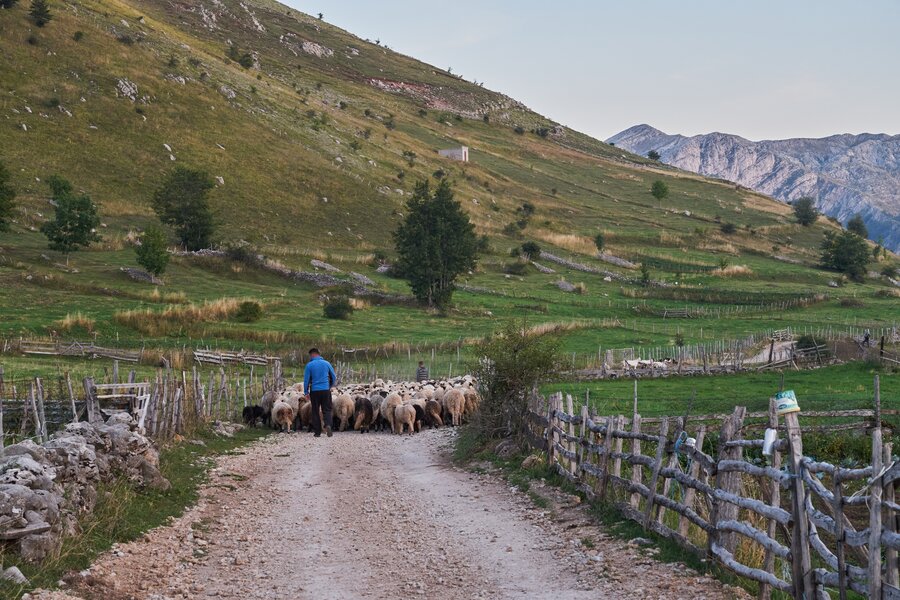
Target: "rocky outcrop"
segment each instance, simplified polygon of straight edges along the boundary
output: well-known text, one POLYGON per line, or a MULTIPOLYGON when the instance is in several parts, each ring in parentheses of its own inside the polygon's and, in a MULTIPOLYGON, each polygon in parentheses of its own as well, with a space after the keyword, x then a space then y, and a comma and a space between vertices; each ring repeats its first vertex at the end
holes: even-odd
POLYGON ((857 213, 862 214, 872 240, 884 239, 885 247, 900 252, 900 204, 896 200, 896 191, 900 185, 900 137, 881 134, 837 135, 819 139, 791 139, 754 142, 734 135, 719 133, 693 136, 669 135, 647 125, 638 125, 616 135, 606 141, 643 156, 653 149, 659 153, 661 162, 683 169, 728 180, 787 202, 806 196, 815 197, 822 212, 844 222, 857 213))
POLYGON ((96 503, 99 484, 123 477, 136 486, 167 490, 169 483, 160 473, 158 454, 152 442, 138 431, 130 415, 113 415, 106 423, 74 423, 57 433, 45 444, 39 445, 29 440, 4 448, 0 453, 0 542, 11 546, 28 562, 40 562, 58 547, 63 536, 78 532, 78 518, 92 511, 96 503))

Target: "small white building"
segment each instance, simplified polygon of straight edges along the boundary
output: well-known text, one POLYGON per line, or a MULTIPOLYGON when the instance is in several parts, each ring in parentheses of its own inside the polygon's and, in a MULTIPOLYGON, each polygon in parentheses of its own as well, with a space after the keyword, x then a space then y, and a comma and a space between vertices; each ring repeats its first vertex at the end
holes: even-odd
POLYGON ((469 148, 465 146, 461 146, 459 147, 439 150, 438 152, 441 157, 447 158, 458 161, 465 162, 469 162, 469 153, 468 155, 469 148))

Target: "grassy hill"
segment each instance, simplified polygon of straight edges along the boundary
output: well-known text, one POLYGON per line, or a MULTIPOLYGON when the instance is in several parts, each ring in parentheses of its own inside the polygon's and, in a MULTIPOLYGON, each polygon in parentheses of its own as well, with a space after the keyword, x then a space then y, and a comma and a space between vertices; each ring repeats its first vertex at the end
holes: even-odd
POLYGON ((554 123, 516 101, 279 4, 263 0, 193 2, 94 0, 53 4, 55 19, 42 29, 28 22, 26 2, 0 13, 0 158, 13 174, 22 209, 11 232, 0 236, 0 336, 60 334, 156 347, 206 344, 287 349, 312 340, 337 348, 409 347, 407 357, 485 334, 510 317, 562 327, 567 352, 596 353, 598 346, 662 345, 738 336, 770 327, 816 327, 846 323, 889 325, 900 316, 890 284, 876 280, 835 289, 828 285, 839 276, 814 268, 824 230, 836 227, 823 219, 808 229, 794 224, 788 206, 734 185, 667 168, 554 123), (462 203, 491 246, 448 316, 433 315, 407 304, 361 305, 351 322, 324 320, 316 288, 225 258, 177 257, 159 289, 132 281, 119 270, 135 264, 130 240, 155 218, 149 207, 152 192, 175 164, 201 168, 221 180, 211 196, 222 246, 244 244, 291 268, 309 271, 312 257, 370 277, 385 291, 407 293, 405 283, 375 273, 374 252, 392 253, 391 234, 402 216, 405 198, 417 180, 449 176, 462 203), (66 177, 101 205, 103 242, 76 255, 67 269, 36 230, 51 211, 44 179, 54 173, 66 177), (557 273, 508 274, 511 248, 531 239, 554 255, 637 280, 639 272, 599 261, 591 239, 602 231, 612 255, 651 266, 651 276, 669 287, 647 288, 548 263, 557 273), (633 306, 644 300, 651 309, 762 304, 828 292, 830 300, 802 308, 705 315, 675 323, 633 306), (243 297, 258 299, 266 308, 262 321, 243 325, 209 306, 201 319, 187 314, 186 305, 243 297), (469 164, 440 159, 437 150, 461 144, 471 147, 469 164), (660 203, 648 191, 657 178, 667 182, 671 195, 660 203), (536 209, 523 230, 510 233, 526 202, 536 209), (584 283, 584 294, 561 292, 558 279, 584 283), (725 223, 735 224, 734 234, 720 231, 725 223))

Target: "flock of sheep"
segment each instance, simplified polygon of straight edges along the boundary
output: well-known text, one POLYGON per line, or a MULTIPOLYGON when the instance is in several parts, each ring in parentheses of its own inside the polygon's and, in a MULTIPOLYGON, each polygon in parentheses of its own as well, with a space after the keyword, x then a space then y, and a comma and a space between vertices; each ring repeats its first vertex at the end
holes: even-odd
MULTIPOLYGON (((449 380, 422 382, 394 382, 378 379, 367 385, 349 385, 336 388, 333 394, 333 430, 344 431, 350 428, 361 432, 389 430, 396 434, 418 432, 425 426, 460 425, 476 411, 479 403, 475 380, 470 375, 449 380)), ((283 431, 309 429, 311 425, 311 403, 304 397, 302 381, 279 391, 270 390, 264 394, 259 405, 244 408, 244 421, 252 425, 259 421, 283 431)))

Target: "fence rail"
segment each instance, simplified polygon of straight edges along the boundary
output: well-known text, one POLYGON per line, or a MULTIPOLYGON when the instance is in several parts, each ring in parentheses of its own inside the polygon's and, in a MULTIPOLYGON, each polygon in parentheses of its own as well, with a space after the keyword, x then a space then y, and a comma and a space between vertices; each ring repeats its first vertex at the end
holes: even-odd
POLYGON ((778 415, 773 398, 767 413, 749 413, 741 406, 728 415, 648 419, 590 415, 586 406, 576 413, 572 397, 555 394, 546 399, 534 397, 526 422, 526 438, 533 448, 546 453, 550 467, 593 498, 615 503, 627 518, 701 556, 711 558, 731 572, 759 583, 759 598, 770 598, 774 589, 798 599, 845 597, 849 591, 880 600, 898 598, 898 533, 900 462, 893 459, 892 446, 882 438, 879 382, 875 379, 875 409, 778 415), (830 427, 847 427, 846 420, 870 419, 862 424, 850 423, 850 428, 867 430, 871 440, 871 461, 867 466, 850 468, 817 461, 804 454, 801 419, 836 420, 830 427), (707 454, 704 445, 718 425, 715 448, 707 454), (763 439, 758 437, 760 419, 767 430, 763 439), (765 462, 758 460, 758 450, 765 448, 765 462))

